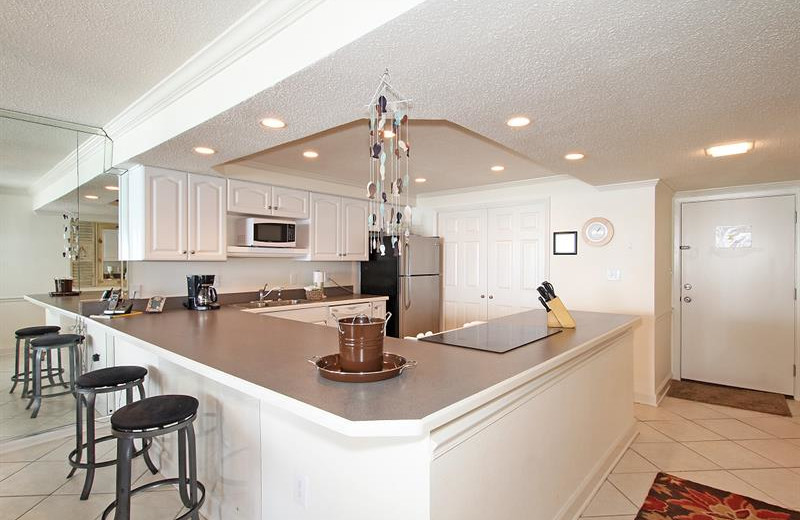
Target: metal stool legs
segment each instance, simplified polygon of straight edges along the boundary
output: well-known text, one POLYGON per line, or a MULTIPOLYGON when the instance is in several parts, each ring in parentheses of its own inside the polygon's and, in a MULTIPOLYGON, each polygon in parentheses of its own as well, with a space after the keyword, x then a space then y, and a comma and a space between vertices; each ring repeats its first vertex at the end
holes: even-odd
POLYGON ((13 382, 9 393, 13 393, 18 383, 20 378, 24 376, 22 374, 20 371, 20 337, 16 337, 15 356, 15 365, 14 374, 10 377, 13 382))
POLYGON ((205 487, 197 478, 196 442, 192 419, 164 429, 142 432, 126 432, 114 431, 117 437, 116 500, 106 508, 101 518, 106 520, 114 510, 114 520, 129 520, 131 513, 131 499, 134 494, 152 488, 167 485, 177 485, 182 503, 188 510, 174 520, 200 520, 199 511, 205 500, 205 487), (131 464, 134 451, 134 438, 150 438, 172 432, 178 431, 178 456, 179 474, 178 478, 163 479, 131 489, 131 464))
MULTIPOLYGON (((95 411, 96 397, 98 393, 111 393, 122 390, 126 390, 126 404, 131 404, 133 400, 133 386, 138 389, 140 399, 145 399, 144 385, 139 381, 123 386, 98 389, 94 388, 78 389, 76 408, 76 447, 67 457, 72 468, 66 478, 71 478, 78 469, 86 469, 85 482, 79 499, 87 500, 92 489, 96 468, 109 466, 118 463, 119 458, 100 462, 96 462, 96 444, 114 439, 114 435, 107 435, 96 439, 95 426, 95 411), (86 443, 83 442, 83 409, 86 405, 86 443), (82 462, 84 448, 86 452, 86 462, 82 462)), ((152 443, 152 439, 142 439, 142 449, 132 452, 131 459, 143 454, 146 465, 152 474, 157 474, 158 470, 150 458, 149 451, 152 443)))

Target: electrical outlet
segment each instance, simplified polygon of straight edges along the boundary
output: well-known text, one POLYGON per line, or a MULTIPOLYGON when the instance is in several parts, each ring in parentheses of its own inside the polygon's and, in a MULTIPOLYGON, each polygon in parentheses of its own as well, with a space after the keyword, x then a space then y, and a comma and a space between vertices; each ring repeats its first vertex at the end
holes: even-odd
POLYGON ((309 478, 306 474, 301 476, 296 476, 294 483, 294 502, 305 509, 307 509, 309 504, 309 478))
POLYGON ((612 268, 607 270, 607 280, 612 281, 619 281, 621 278, 621 270, 616 268, 612 268))

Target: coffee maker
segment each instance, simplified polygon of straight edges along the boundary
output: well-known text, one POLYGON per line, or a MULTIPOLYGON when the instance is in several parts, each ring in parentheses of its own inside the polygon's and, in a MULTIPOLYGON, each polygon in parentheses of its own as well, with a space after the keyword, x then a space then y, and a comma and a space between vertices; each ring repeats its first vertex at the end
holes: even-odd
POLYGON ((215 279, 215 275, 187 275, 187 281, 188 297, 184 305, 186 308, 194 310, 213 310, 219 308, 218 297, 216 290, 213 286, 215 279))

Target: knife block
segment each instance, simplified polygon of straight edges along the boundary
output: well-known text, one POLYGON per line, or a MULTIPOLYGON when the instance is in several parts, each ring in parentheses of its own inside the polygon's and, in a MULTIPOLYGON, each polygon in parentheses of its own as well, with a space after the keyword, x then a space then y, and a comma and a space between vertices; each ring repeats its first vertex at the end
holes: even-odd
POLYGON ((576 324, 573 318, 562 302, 559 297, 556 297, 547 302, 547 303, 551 310, 547 314, 547 326, 555 328, 575 328, 576 324))

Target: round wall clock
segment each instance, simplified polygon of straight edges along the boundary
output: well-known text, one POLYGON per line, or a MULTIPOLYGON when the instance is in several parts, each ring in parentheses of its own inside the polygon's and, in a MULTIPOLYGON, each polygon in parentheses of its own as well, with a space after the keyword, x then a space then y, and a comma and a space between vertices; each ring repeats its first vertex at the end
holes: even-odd
POLYGON ((609 243, 613 237, 614 231, 612 223, 607 219, 599 217, 589 219, 584 225, 582 231, 582 235, 585 242, 590 245, 597 246, 603 246, 609 243))

